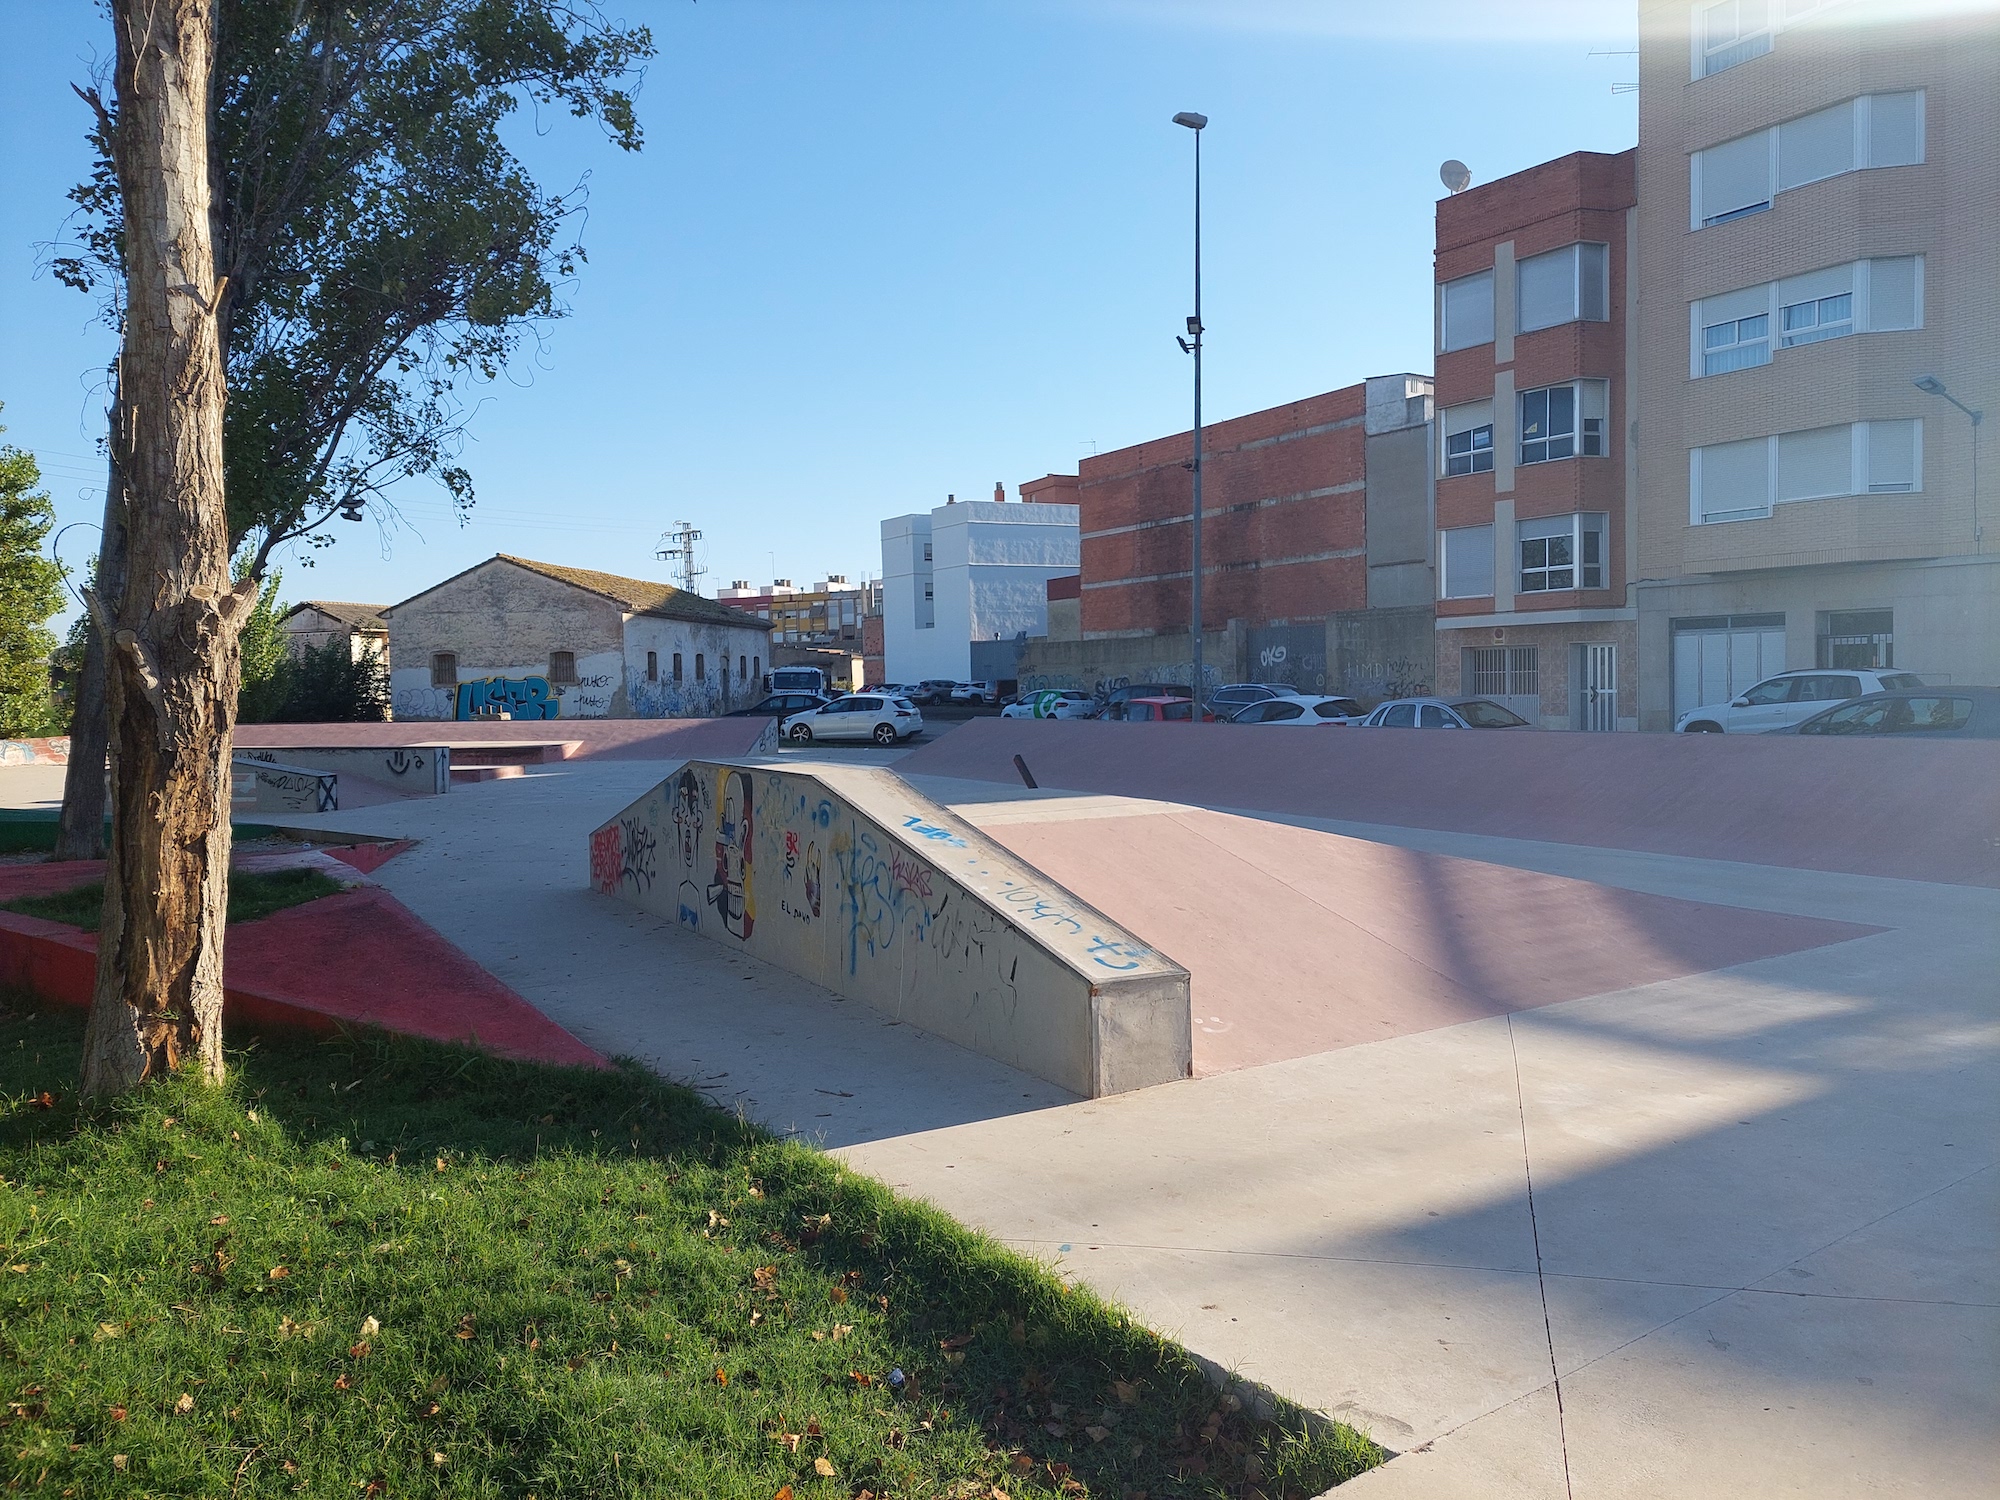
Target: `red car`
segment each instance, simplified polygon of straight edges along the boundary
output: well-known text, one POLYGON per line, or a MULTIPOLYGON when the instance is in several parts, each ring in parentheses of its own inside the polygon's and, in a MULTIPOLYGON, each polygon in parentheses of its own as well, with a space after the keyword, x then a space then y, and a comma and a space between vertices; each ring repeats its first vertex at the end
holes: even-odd
MULTIPOLYGON (((1125 700, 1120 716, 1127 722, 1192 722, 1196 716, 1193 702, 1186 698, 1154 697, 1140 697, 1125 700)), ((1215 715, 1204 708, 1199 715, 1202 722, 1215 722, 1215 715)))

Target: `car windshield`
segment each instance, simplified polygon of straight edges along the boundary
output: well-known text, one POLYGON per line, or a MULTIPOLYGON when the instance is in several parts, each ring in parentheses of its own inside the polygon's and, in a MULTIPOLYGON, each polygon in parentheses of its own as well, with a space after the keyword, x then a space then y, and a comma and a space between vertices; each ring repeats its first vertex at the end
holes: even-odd
POLYGON ((1456 702, 1452 706, 1471 727, 1491 728, 1525 726, 1528 721, 1499 704, 1486 700, 1475 699, 1456 702))
POLYGON ((1910 690, 1927 686, 1917 674, 1905 673, 1890 673, 1881 675, 1881 687, 1886 690, 1910 690))

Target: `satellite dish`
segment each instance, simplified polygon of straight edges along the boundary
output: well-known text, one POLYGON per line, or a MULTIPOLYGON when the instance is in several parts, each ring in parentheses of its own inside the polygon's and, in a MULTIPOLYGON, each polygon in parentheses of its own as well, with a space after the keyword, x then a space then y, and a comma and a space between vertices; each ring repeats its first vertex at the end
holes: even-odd
POLYGON ((1451 194, 1455 195, 1465 190, 1471 182, 1471 174, 1466 164, 1456 159, 1448 159, 1441 165, 1439 173, 1442 182, 1451 194))

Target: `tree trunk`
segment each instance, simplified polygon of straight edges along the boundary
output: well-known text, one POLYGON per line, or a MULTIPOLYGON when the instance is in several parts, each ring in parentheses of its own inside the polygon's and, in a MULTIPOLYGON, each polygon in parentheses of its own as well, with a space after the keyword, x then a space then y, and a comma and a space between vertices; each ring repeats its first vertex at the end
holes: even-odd
POLYGON ((223 488, 224 375, 215 314, 219 293, 212 245, 208 121, 216 20, 213 0, 112 0, 117 101, 114 154, 125 224, 126 305, 120 388, 121 430, 112 434, 125 484, 126 568, 116 599, 91 594, 92 610, 105 642, 113 832, 83 1076, 85 1094, 115 1093, 191 1059, 211 1079, 221 1078, 222 957, 230 843, 228 762, 240 668, 237 641, 246 593, 231 588, 223 488))
MULTIPOLYGON (((69 756, 53 860, 96 860, 103 856, 103 826, 106 802, 107 722, 104 639, 94 619, 85 619, 86 652, 74 690, 69 756)), ((118 600, 123 593, 125 550, 124 491, 116 444, 123 427, 122 411, 114 397, 110 423, 113 451, 108 467, 103 523, 94 586, 101 599, 118 600)))

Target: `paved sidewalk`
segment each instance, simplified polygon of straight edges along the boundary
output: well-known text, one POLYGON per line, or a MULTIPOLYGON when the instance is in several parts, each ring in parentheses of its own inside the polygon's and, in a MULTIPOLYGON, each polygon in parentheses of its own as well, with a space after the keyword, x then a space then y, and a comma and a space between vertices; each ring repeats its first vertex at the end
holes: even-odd
MULTIPOLYGON (((1080 1101, 587 892, 586 832, 660 777, 665 766, 620 762, 577 765, 411 804, 316 820, 357 832, 425 839, 376 877, 513 987, 596 1048, 633 1053, 780 1128, 823 1139, 855 1164, 1067 1269, 1209 1356, 1360 1425, 1403 1455, 1353 1486, 1356 1496, 1989 1496, 2000 1459, 1996 1001, 2000 893, 1983 889, 1346 823, 1328 830, 1630 890, 1884 929, 1848 941, 1097 1101, 1080 1101)), ((990 824, 1158 813, 1159 808, 922 779, 917 785, 990 824)))

